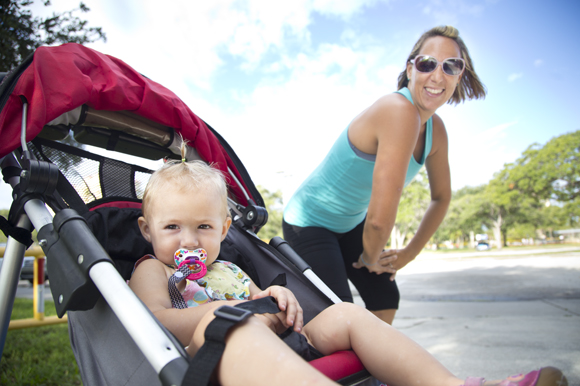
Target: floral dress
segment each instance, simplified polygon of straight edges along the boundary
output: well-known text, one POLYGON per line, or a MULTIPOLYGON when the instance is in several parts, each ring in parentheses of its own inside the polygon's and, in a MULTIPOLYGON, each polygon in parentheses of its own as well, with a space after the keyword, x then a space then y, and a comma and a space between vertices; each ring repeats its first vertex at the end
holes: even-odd
POLYGON ((250 294, 249 287, 251 281, 247 275, 236 265, 227 261, 217 260, 207 268, 207 272, 205 276, 196 280, 187 280, 185 289, 182 293, 183 298, 188 307, 193 307, 210 302, 214 300, 247 300, 250 294))

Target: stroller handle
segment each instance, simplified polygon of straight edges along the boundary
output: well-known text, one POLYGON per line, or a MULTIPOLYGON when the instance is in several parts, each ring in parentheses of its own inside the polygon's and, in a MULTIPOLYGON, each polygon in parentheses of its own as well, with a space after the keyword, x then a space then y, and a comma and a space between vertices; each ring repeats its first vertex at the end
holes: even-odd
POLYGON ((309 265, 299 256, 285 240, 280 237, 276 236, 270 240, 270 245, 274 247, 294 264, 297 268, 301 270, 306 277, 322 292, 334 303, 341 303, 342 301, 313 271, 309 265))
POLYGON ((274 236, 270 241, 270 244, 279 251, 293 263, 299 270, 303 272, 312 269, 291 247, 285 240, 278 236, 274 236))

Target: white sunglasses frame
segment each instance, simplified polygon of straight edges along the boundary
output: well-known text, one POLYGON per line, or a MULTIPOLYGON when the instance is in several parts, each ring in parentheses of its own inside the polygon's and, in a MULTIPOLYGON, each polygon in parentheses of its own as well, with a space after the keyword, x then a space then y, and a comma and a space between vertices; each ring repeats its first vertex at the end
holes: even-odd
POLYGON ((447 75, 452 76, 459 76, 464 72, 466 67, 466 63, 464 59, 459 57, 453 57, 447 58, 440 62, 435 57, 428 55, 418 55, 414 58, 409 60, 409 61, 419 73, 430 73, 434 72, 441 64, 442 71, 447 75), (447 60, 458 60, 462 62, 463 64, 463 68, 459 74, 450 74, 445 71, 443 65, 447 60), (435 68, 431 71, 426 72, 422 71, 417 68, 416 59, 418 58, 429 58, 433 59, 437 63, 435 68))

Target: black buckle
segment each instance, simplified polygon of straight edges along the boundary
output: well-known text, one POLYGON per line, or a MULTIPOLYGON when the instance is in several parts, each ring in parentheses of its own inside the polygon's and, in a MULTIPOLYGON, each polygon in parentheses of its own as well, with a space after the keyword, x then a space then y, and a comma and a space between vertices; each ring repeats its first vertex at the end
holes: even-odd
POLYGON ((214 315, 219 318, 225 319, 237 323, 243 321, 253 314, 253 313, 247 310, 224 305, 214 311, 214 315))

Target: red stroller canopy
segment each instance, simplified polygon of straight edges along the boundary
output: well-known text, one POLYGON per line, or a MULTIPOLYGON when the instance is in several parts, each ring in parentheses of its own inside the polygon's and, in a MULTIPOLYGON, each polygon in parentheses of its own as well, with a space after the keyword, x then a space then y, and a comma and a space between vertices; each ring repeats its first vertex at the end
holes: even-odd
MULTIPOLYGON (((228 167, 246 187, 237 169, 218 139, 201 119, 194 114, 175 94, 161 85, 143 76, 119 59, 109 56, 75 43, 71 43, 56 47, 41 47, 37 49, 29 66, 23 71, 0 113, 0 158, 11 152, 20 146, 23 100, 28 103, 26 140, 30 141, 36 137, 47 123, 67 112, 85 104, 96 110, 129 111, 155 122, 173 129, 189 141, 189 145, 195 148, 204 160, 213 164, 228 176, 228 167)), ((237 184, 230 184, 230 190, 243 204, 246 200, 237 184)))

